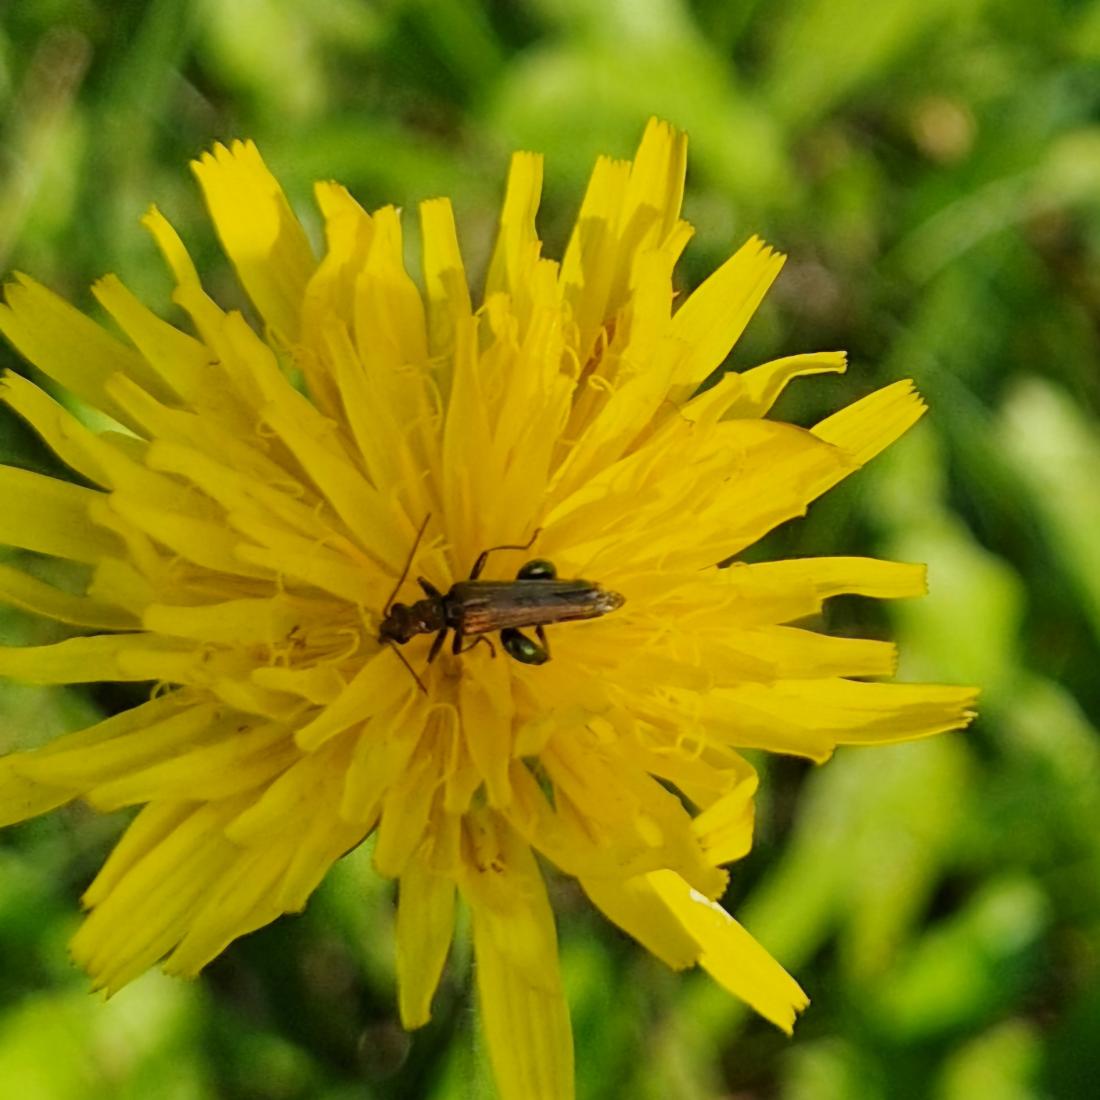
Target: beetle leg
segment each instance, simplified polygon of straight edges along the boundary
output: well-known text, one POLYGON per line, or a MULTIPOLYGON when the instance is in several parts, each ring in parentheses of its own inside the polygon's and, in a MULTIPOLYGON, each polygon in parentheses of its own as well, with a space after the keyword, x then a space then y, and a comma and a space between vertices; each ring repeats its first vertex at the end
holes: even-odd
POLYGON ((423 577, 418 577, 417 580, 422 589, 429 598, 442 598, 442 593, 436 587, 423 577))
POLYGON ((454 651, 459 654, 468 652, 474 648, 479 644, 483 642, 489 646, 492 658, 496 659, 496 653, 494 645, 486 635, 478 635, 470 644, 454 651))
POLYGON ((429 664, 436 658, 443 644, 446 635, 449 628, 445 627, 436 634, 427 659, 429 664))
POLYGON ((548 660, 551 656, 551 651, 543 624, 537 624, 535 628, 536 635, 546 655, 548 660))
POLYGON ((494 551, 508 549, 525 550, 531 547, 541 532, 541 527, 535 530, 527 543, 521 545, 517 544, 503 544, 491 547, 482 551, 478 557, 470 574, 469 580, 474 580, 479 577, 487 561, 488 555, 494 551))

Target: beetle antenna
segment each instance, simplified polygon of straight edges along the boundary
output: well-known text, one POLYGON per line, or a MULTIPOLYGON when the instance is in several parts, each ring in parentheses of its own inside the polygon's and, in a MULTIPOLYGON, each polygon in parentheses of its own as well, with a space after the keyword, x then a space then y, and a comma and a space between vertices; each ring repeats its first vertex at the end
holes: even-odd
POLYGON ((388 614, 400 588, 408 576, 414 558, 431 516, 430 511, 425 517, 419 529, 401 574, 383 610, 383 619, 388 614))
POLYGON ((428 694, 427 690, 424 684, 404 655, 393 642, 388 642, 389 646, 405 666, 415 681, 422 692, 426 695, 428 694))

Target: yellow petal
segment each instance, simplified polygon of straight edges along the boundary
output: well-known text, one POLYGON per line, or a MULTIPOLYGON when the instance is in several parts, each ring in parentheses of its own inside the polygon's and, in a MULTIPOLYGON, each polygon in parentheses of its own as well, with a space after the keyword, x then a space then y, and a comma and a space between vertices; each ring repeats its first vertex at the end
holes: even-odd
POLYGON ((858 465, 863 465, 897 439, 925 413, 927 407, 915 391, 911 380, 903 380, 887 386, 848 406, 817 424, 812 430, 815 435, 841 449, 858 465))
POLYGON ((255 669, 250 674, 252 681, 261 687, 274 691, 301 696, 309 702, 323 706, 332 703, 340 696, 347 686, 346 680, 331 666, 319 665, 306 668, 263 667, 255 669))
POLYGON ((71 942, 72 955, 94 978, 96 986, 114 992, 158 960, 183 937, 194 909, 202 902, 212 883, 232 864, 237 851, 222 835, 221 826, 238 807, 231 799, 217 804, 204 804, 176 818, 170 831, 158 837, 153 833, 142 838, 148 843, 107 894, 102 895, 71 942))
POLYGON ((123 490, 155 499, 167 506, 186 507, 188 503, 187 491, 174 482, 146 468, 144 464, 145 444, 131 437, 115 433, 93 432, 38 387, 17 375, 9 375, 0 386, 0 396, 28 422, 63 461, 91 480, 104 487, 123 490))
POLYGON ((847 355, 842 351, 796 355, 776 360, 746 371, 737 376, 741 384, 741 393, 727 409, 726 415, 760 417, 766 414, 791 380, 797 377, 826 373, 844 373, 847 366, 847 355))
MULTIPOLYGON (((782 715, 799 716, 834 735, 838 744, 888 743, 913 739, 964 727, 971 721, 978 691, 970 687, 921 684, 870 683, 840 679, 798 681, 778 681, 769 692, 768 708, 782 715)), ((745 698, 754 702, 763 698, 756 685, 746 685, 745 698)))
POLYGON ((721 907, 693 889, 672 871, 663 870, 649 874, 648 880, 671 912, 701 947, 700 964, 723 987, 746 1002, 764 1017, 789 1034, 792 1030, 796 1014, 806 1007, 808 999, 798 985, 752 936, 721 907))
POLYGON ((690 350, 678 369, 677 380, 682 386, 695 387, 722 363, 741 335, 762 299, 781 269, 785 259, 754 236, 690 295, 673 317, 673 334, 690 350))
POLYGON ((831 557, 827 558, 802 558, 750 564, 736 564, 723 571, 729 584, 735 584, 750 598, 753 588, 765 591, 776 585, 783 587, 810 587, 819 601, 842 593, 885 599, 906 598, 924 595, 927 590, 926 567, 922 565, 856 557, 831 557))
MULTIPOLYGON (((460 560, 470 559, 479 552, 478 537, 484 530, 477 502, 486 498, 491 492, 497 464, 489 461, 492 435, 483 385, 483 375, 479 367, 476 333, 471 321, 457 324, 452 367, 451 390, 443 432, 441 462, 445 525, 451 537, 453 554, 460 560)), ((515 541, 511 536, 503 542, 515 541)))
POLYGON ((463 737, 472 758, 485 780, 490 805, 505 806, 511 798, 508 770, 512 754, 513 712, 510 696, 510 674, 500 661, 489 660, 471 664, 470 673, 463 676, 460 686, 460 708, 463 737))
POLYGON ((712 691, 699 706, 699 718, 717 736, 739 747, 749 747, 806 756, 819 762, 826 761, 838 744, 888 743, 932 735, 964 727, 972 720, 976 689, 926 685, 865 683, 840 679, 819 680, 786 680, 768 684, 748 683, 712 691))
POLYGON ((82 896, 81 902, 87 909, 100 904, 115 888, 141 859, 150 852, 182 822, 190 816, 194 808, 192 803, 162 803, 144 807, 133 819, 111 851, 107 859, 82 896))
POLYGON ((236 552, 242 544, 240 537, 223 523, 159 506, 149 498, 142 498, 115 492, 108 500, 112 511, 157 542, 189 561, 216 572, 252 577, 270 578, 270 571, 258 565, 252 564, 236 552))
POLYGON ((673 867, 706 894, 714 895, 724 888, 727 876, 706 861, 691 827, 691 818, 681 801, 645 772, 631 759, 626 747, 601 746, 582 731, 571 730, 556 734, 540 760, 557 791, 566 796, 581 814, 595 843, 614 849, 621 876, 627 876, 661 867, 673 867))
POLYGON ((610 878, 582 877, 580 883, 589 898, 605 916, 629 934, 650 952, 677 971, 693 965, 700 955, 700 946, 663 903, 646 876, 622 880, 610 878))
POLYGON ((94 295, 136 347, 161 385, 151 387, 155 396, 171 399, 173 395, 187 402, 201 401, 204 388, 211 383, 214 372, 211 368, 209 352, 202 343, 157 316, 113 275, 107 275, 92 285, 94 295))
POLYGON ((590 877, 621 877, 624 873, 616 851, 600 848, 599 841, 567 795, 555 790, 553 807, 526 763, 518 760, 513 762, 511 776, 514 798, 508 809, 509 820, 526 841, 547 857, 555 866, 572 875, 590 877))
POLYGON ((103 556, 119 556, 123 546, 116 537, 91 521, 88 510, 91 502, 102 497, 101 493, 29 471, 0 465, 0 543, 82 562, 94 562, 103 556))
POLYGON ((211 801, 256 788, 293 764, 299 756, 285 727, 278 724, 269 724, 230 733, 214 743, 204 745, 157 762, 148 767, 129 770, 110 781, 92 788, 85 797, 95 808, 107 812, 124 806, 161 800, 173 801, 194 800, 211 801))
POLYGON ((346 821, 365 823, 374 821, 380 812, 381 801, 394 780, 403 772, 422 737, 425 725, 425 706, 416 695, 410 695, 401 705, 393 705, 371 717, 355 737, 355 744, 344 778, 344 789, 339 812, 346 821))
POLYGON ((553 918, 541 877, 530 850, 500 820, 467 818, 467 835, 473 851, 461 884, 471 910, 481 1018, 501 1100, 572 1100, 574 1095, 572 1041, 568 1010, 561 984, 553 918))
POLYGON ((207 884, 204 898, 190 916, 185 933, 164 964, 166 973, 192 977, 235 939, 274 920, 282 911, 275 899, 277 881, 285 873, 290 851, 283 845, 267 845, 239 853, 214 882, 207 884))
MULTIPOLYGON (((356 349, 345 326, 328 324, 323 333, 325 350, 337 382, 350 429, 364 471, 379 491, 405 501, 407 515, 422 516, 439 508, 429 495, 430 489, 416 471, 435 464, 422 456, 419 445, 430 433, 429 397, 432 381, 420 372, 399 374, 393 364, 405 362, 396 348, 392 349, 392 360, 381 346, 386 338, 379 328, 372 329, 368 344, 374 361, 369 360, 365 349, 356 349), (378 406, 395 409, 393 416, 376 416, 378 406)), ((431 454, 436 453, 434 436, 431 440, 431 454)))
MULTIPOLYGON (((209 350, 216 347, 219 334, 225 322, 225 314, 203 290, 197 271, 179 235, 156 207, 152 206, 142 219, 142 224, 150 233, 178 284, 171 298, 190 315, 200 336, 209 350)), ((223 383, 214 403, 205 406, 224 418, 235 402, 231 388, 223 383)), ((220 352, 214 352, 208 368, 219 380, 228 380, 231 374, 220 352)))
POLYGON ((195 606, 171 606, 156 604, 147 607, 142 618, 146 630, 179 638, 230 645, 247 646, 261 644, 270 646, 284 641, 300 622, 301 613, 292 608, 285 599, 256 598, 221 602, 195 606))
POLYGON ((126 415, 106 394, 106 382, 116 373, 123 372, 140 382, 152 373, 139 354, 111 336, 100 326, 52 292, 26 276, 19 275, 4 288, 6 304, 0 306, 0 330, 20 353, 47 375, 89 404, 132 427, 126 415))
POLYGON ((298 338, 301 306, 306 286, 316 266, 310 245, 281 188, 267 168, 253 142, 234 141, 229 148, 219 144, 192 164, 225 252, 235 266, 240 281, 268 326, 290 343, 298 338))
POLYGON ((70 413, 38 387, 22 376, 8 372, 0 382, 0 398, 23 418, 64 462, 89 480, 100 486, 110 487, 112 483, 108 473, 86 445, 89 439, 102 448, 102 439, 83 425, 70 413))
POLYGON ((343 187, 331 182, 319 182, 314 185, 314 194, 325 220, 326 253, 307 286, 302 307, 302 341, 294 350, 295 363, 302 369, 311 399, 325 415, 336 419, 341 416, 339 390, 334 373, 320 352, 324 345, 323 331, 335 318, 350 326, 354 316, 354 293, 358 274, 363 268, 374 230, 371 218, 343 187))
POLYGON ((0 601, 28 612, 70 624, 104 630, 132 631, 140 625, 138 619, 131 613, 108 602, 70 594, 45 583, 17 569, 0 563, 0 601))
POLYGON ((391 582, 387 576, 374 570, 366 570, 318 542, 292 536, 285 527, 277 524, 264 524, 239 515, 232 515, 233 526, 263 545, 241 542, 235 547, 236 556, 243 563, 251 563, 270 576, 291 578, 347 601, 353 606, 378 606, 385 597, 380 595, 391 582))
MULTIPOLYGON (((159 439, 150 445, 145 460, 149 468, 170 473, 190 482, 223 507, 235 526, 244 530, 237 521, 242 515, 251 519, 274 520, 285 528, 319 542, 331 537, 333 532, 300 497, 305 495, 305 487, 291 481, 284 472, 279 484, 280 468, 254 452, 242 446, 236 452, 230 447, 222 446, 224 440, 215 435, 207 441, 209 447, 200 449, 199 440, 194 446, 159 439)), ((187 428, 200 429, 198 424, 188 424, 187 428)))
POLYGON ((654 117, 649 119, 633 161, 624 205, 621 215, 622 237, 627 248, 639 250, 658 247, 677 226, 682 202, 686 175, 687 135, 677 131, 667 123, 654 117))
POLYGON ((107 389, 111 396, 127 413, 151 442, 144 456, 147 463, 158 446, 184 444, 201 453, 217 457, 237 471, 284 487, 293 480, 288 472, 260 451, 252 434, 254 429, 254 413, 244 409, 224 373, 218 369, 208 391, 204 395, 209 403, 199 406, 200 412, 168 407, 123 376, 117 375, 108 382, 107 389))
POLYGON ((869 639, 835 637, 793 627, 775 626, 746 632, 732 639, 738 648, 744 647, 771 663, 774 679, 817 679, 830 676, 859 677, 891 676, 896 672, 897 650, 893 643, 869 639))
POLYGON ((41 782, 83 792, 95 786, 172 758, 227 732, 237 720, 218 712, 214 704, 207 702, 189 705, 177 697, 185 693, 175 692, 160 696, 138 707, 84 729, 62 737, 31 753, 19 754, 16 766, 20 773, 41 782))
POLYGON ((185 932, 164 965, 165 972, 193 976, 234 939, 273 920, 283 912, 298 911, 337 858, 362 840, 363 832, 335 820, 331 814, 331 782, 318 785, 312 811, 284 822, 281 833, 273 834, 254 847, 243 850, 232 848, 231 857, 208 883, 204 897, 191 911, 185 932))
POLYGON ((431 350, 437 354, 452 350, 456 327, 470 317, 472 309, 464 266, 459 248, 452 207, 449 200, 442 198, 421 202, 420 209, 424 279, 428 302, 428 320, 431 350))
POLYGON ((692 827, 708 858, 716 864, 723 864, 743 858, 751 849, 754 825, 754 810, 753 797, 758 785, 755 774, 738 783, 711 804, 693 820, 692 827))
POLYGON ((42 783, 22 773, 18 766, 22 757, 29 754, 15 754, 0 758, 0 825, 5 826, 26 820, 61 806, 72 800, 76 792, 70 788, 54 786, 42 783))
POLYGON ((429 1021, 431 1002, 440 978, 453 935, 455 887, 453 880, 432 872, 420 858, 413 858, 400 876, 396 921, 396 958, 400 1011, 403 1026, 409 1029, 420 1027, 429 1021))
POLYGON ((543 175, 543 159, 541 155, 528 152, 517 152, 512 156, 500 218, 498 237, 487 275, 484 295, 486 299, 494 293, 506 293, 512 296, 518 310, 523 308, 524 301, 530 294, 530 284, 542 248, 534 225, 541 195, 543 175))
POLYGON ((631 162, 599 157, 593 170, 576 223, 565 252, 560 276, 564 297, 578 330, 575 346, 582 367, 586 362, 613 306, 609 300, 618 265, 618 223, 630 178, 631 162))
MULTIPOLYGON (((89 598, 124 608, 139 623, 145 607, 156 598, 156 589, 149 578, 128 562, 117 559, 108 558, 97 562, 87 590, 89 598)), ((152 557, 160 563, 151 543, 136 532, 130 532, 133 541, 143 540, 152 557)), ((159 579, 164 575, 155 567, 152 575, 159 579)), ((113 517, 120 525, 121 521, 113 517)))
POLYGON ((349 456, 326 439, 310 430, 312 417, 302 415, 299 401, 288 400, 264 407, 263 418, 286 444, 347 526, 359 545, 382 565, 396 574, 402 567, 415 533, 407 518, 371 486, 349 456))
POLYGON ((215 698, 247 716, 285 722, 296 722, 306 708, 299 699, 280 692, 266 689, 251 680, 252 659, 247 653, 233 652, 219 652, 214 659, 220 667, 184 671, 180 682, 205 685, 215 698))
POLYGON ((355 677, 340 696, 297 732, 295 741, 303 751, 312 752, 334 736, 376 714, 381 713, 416 690, 416 685, 399 666, 399 661, 388 647, 383 647, 365 663, 355 677))
POLYGON ((287 832, 285 841, 291 852, 288 869, 279 886, 276 898, 282 912, 300 912, 333 864, 362 841, 371 826, 354 824, 341 819, 338 814, 340 773, 345 765, 348 746, 345 742, 333 758, 323 783, 314 793, 313 807, 308 811, 305 828, 287 832))
POLYGON ((178 683, 181 670, 192 663, 195 653, 194 646, 140 634, 123 634, 73 638, 49 645, 20 647, 0 647, 0 675, 38 684, 86 683, 100 681, 138 681, 156 678, 152 673, 152 665, 159 665, 165 673, 164 679, 178 683))
POLYGON ((277 841, 286 828, 288 822, 310 820, 313 813, 317 812, 317 793, 325 787, 328 770, 338 761, 344 759, 343 752, 347 747, 331 742, 317 752, 303 756, 266 787, 262 795, 229 822, 225 830, 226 836, 236 844, 247 846, 277 841))
POLYGON ((393 371, 405 365, 425 366, 428 356, 427 327, 425 308, 419 290, 405 269, 403 238, 399 212, 391 205, 374 212, 374 232, 364 269, 358 276, 355 293, 354 322, 356 345, 362 364, 369 371, 393 371))
POLYGON ((373 860, 375 869, 384 877, 395 878, 402 874, 425 833, 440 780, 440 765, 422 743, 414 753, 409 764, 395 778, 384 798, 373 860))

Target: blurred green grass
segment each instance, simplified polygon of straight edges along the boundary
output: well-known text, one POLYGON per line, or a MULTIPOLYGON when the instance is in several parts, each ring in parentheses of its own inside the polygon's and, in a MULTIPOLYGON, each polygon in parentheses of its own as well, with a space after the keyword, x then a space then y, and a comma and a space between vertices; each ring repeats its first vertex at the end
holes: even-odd
MULTIPOLYGON (((826 769, 769 760, 755 853, 736 869, 729 901, 811 992, 813 1005, 789 1043, 697 975, 672 976, 596 918, 566 882, 555 886, 582 1098, 830 1100, 1073 1098, 1092 1095, 1100 1066, 1100 438, 1100 3, 1009 0, 799 0, 485 3, 478 0, 243 0, 52 0, 0 7, 0 270, 25 269, 86 307, 90 280, 111 270, 167 312, 167 280, 137 220, 154 199, 180 227, 219 298, 238 301, 185 165, 214 140, 253 136, 307 220, 314 178, 339 178, 368 206, 453 195, 470 268, 479 272, 488 254, 509 151, 531 147, 547 154, 542 233, 557 255, 597 152, 629 155, 650 113, 690 132, 688 215, 698 228, 681 273, 687 289, 754 231, 791 255, 782 279, 732 357, 736 368, 795 351, 847 347, 853 364, 846 378, 802 383, 777 413, 803 423, 886 381, 912 375, 932 407, 925 424, 868 470, 769 539, 765 554, 874 553, 930 562, 932 595, 884 613, 854 598, 830 610, 831 629, 897 635, 906 676, 983 684, 983 719, 969 732, 893 749, 840 752, 826 769)), ((303 917, 282 921, 236 945, 193 986, 149 975, 104 1006, 87 995, 63 948, 78 918, 75 902, 120 824, 74 810, 6 831, 0 849, 0 1082, 23 1100, 470 1098, 492 1094, 473 1023, 467 951, 456 947, 431 1026, 408 1038, 395 1023, 389 887, 373 877, 365 850, 340 863, 303 917)), ((0 748, 41 739, 126 700, 115 691, 57 693, 5 684, 0 690, 0 748)), ((0 460, 56 471, 56 464, 14 417, 0 410, 0 460)), ((0 612, 0 640, 44 639, 49 625, 0 612)))

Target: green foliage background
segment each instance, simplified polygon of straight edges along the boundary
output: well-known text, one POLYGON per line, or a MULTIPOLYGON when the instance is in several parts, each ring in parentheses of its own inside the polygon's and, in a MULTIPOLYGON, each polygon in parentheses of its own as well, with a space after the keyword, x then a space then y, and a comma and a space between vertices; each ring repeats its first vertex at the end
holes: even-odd
MULTIPOLYGON (((736 368, 800 350, 847 347, 853 364, 846 378, 803 382, 778 413, 804 423, 889 380, 912 375, 933 409, 923 425, 861 475, 769 539, 761 554, 873 553, 930 562, 932 595, 889 612, 852 598, 830 611, 830 629, 897 635, 904 650, 902 676, 983 684, 982 718, 970 731, 900 748, 843 751, 821 770, 784 760, 766 762, 756 850, 736 871, 728 902, 804 984, 814 1000, 790 1042, 696 975, 674 976, 595 917, 567 883, 554 885, 584 1098, 841 1100, 1085 1098, 1100 1079, 1100 259, 1100 4, 1065 0, 741 0, 496 0, 147 0, 9 0, 0 10, 0 269, 22 268, 89 309, 88 282, 109 270, 168 311, 168 281, 137 221, 154 199, 181 229, 222 301, 238 300, 185 165, 214 140, 252 135, 306 218, 313 178, 339 178, 368 206, 452 195, 471 269, 485 263, 510 150, 527 146, 548 155, 543 227, 551 255, 559 252, 596 152, 630 155, 649 114, 664 116, 691 133, 688 216, 699 229, 682 272, 688 289, 753 231, 791 254, 786 271, 731 361, 736 368)), ((0 840, 0 1074, 4 1094, 27 1100, 340 1100, 365 1097, 444 1100, 492 1095, 474 1024, 468 950, 456 947, 431 1026, 409 1039, 394 1019, 391 889, 373 877, 365 850, 341 862, 302 918, 286 919, 234 946, 193 985, 150 974, 103 1006, 64 953, 78 918, 76 900, 123 822, 74 809, 8 830, 0 840)), ((65 692, 0 685, 0 749, 32 743, 132 701, 124 689, 65 692)), ((0 413, 0 460, 58 473, 58 467, 18 420, 0 413)), ((0 641, 54 638, 51 625, 0 612, 0 641)))

